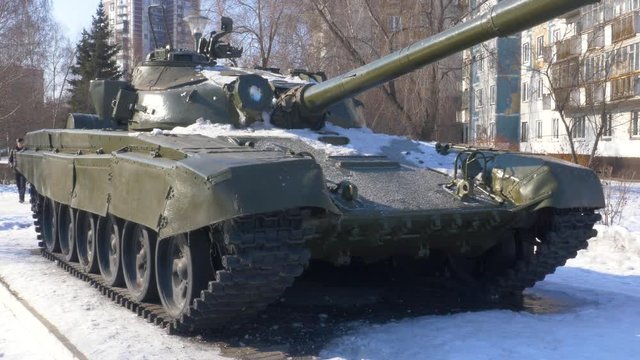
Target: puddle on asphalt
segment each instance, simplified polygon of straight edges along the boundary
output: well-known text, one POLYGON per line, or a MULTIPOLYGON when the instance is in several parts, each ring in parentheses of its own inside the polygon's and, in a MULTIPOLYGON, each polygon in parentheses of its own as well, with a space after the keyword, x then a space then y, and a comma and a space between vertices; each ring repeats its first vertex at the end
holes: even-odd
POLYGON ((546 315, 547 314, 559 314, 566 313, 593 303, 581 298, 574 297, 565 292, 534 289, 529 289, 524 292, 522 303, 522 310, 534 314, 546 315))

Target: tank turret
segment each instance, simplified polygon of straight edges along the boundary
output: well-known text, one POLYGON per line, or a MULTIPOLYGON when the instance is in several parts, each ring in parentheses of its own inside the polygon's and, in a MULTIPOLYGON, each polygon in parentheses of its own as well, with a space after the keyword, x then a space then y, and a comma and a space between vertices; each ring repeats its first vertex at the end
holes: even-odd
POLYGON ((127 127, 131 130, 169 129, 194 123, 199 118, 240 127, 268 118, 274 125, 284 128, 322 128, 328 113, 345 114, 354 126, 357 122, 353 118, 353 96, 444 58, 450 55, 498 36, 508 36, 597 0, 512 0, 500 2, 482 15, 363 66, 323 82, 325 76, 302 76, 305 72, 292 72, 289 77, 279 73, 277 69, 245 69, 220 65, 219 59, 237 59, 243 51, 221 40, 233 30, 233 20, 223 17, 221 21, 221 30, 199 40, 197 51, 174 49, 170 46, 156 50, 134 71, 131 84, 106 80, 97 80, 91 87, 98 118, 73 113, 68 127, 127 127), (337 111, 326 111, 332 106, 337 111))

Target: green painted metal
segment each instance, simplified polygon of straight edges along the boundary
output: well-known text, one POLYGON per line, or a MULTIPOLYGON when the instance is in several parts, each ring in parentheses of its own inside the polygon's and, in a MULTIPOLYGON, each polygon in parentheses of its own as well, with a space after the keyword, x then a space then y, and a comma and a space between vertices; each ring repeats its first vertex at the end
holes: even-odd
POLYGON ((157 231, 161 238, 193 230, 239 216, 303 207, 315 207, 338 213, 329 197, 323 181, 321 168, 310 158, 273 151, 257 151, 228 142, 197 136, 166 137, 118 132, 67 130, 46 130, 28 134, 26 138, 30 148, 21 153, 21 170, 39 193, 61 203, 102 216, 108 213, 146 226, 157 231))

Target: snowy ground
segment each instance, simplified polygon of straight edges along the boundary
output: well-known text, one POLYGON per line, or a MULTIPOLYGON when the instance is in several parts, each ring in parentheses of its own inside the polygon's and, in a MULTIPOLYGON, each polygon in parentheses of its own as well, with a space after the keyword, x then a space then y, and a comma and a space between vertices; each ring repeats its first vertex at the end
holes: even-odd
MULTIPOLYGON (((590 241, 590 248, 529 291, 534 296, 558 303, 550 312, 520 312, 501 310, 463 312, 451 315, 417 317, 380 324, 361 321, 349 324, 347 334, 321 344, 320 358, 369 359, 532 359, 559 358, 582 359, 636 359, 640 353, 640 206, 640 184, 635 184, 629 190, 630 198, 620 225, 610 227, 598 226, 599 236, 590 241)), ((92 359, 214 359, 222 357, 217 345, 202 340, 170 336, 103 297, 86 283, 77 280, 35 253, 36 241, 28 204, 17 204, 17 194, 14 187, 0 185, 0 275, 9 287, 46 319, 85 356, 92 359)), ((0 283, 0 359, 43 359, 71 357, 49 332, 37 323, 13 296, 0 283)), ((416 144, 424 151, 405 155, 417 163, 438 167, 447 157, 431 157, 433 145, 416 144)), ((189 133, 209 130, 215 135, 218 130, 199 122, 200 129, 189 128, 173 131, 189 133)), ((343 130, 353 139, 366 135, 367 130, 343 130)), ((356 151, 376 153, 376 148, 365 151, 366 142, 356 151)), ((379 141, 393 141, 393 136, 379 141)))
MULTIPOLYGON (((481 311, 442 316, 429 316, 375 325, 359 322, 353 323, 350 333, 327 344, 320 353, 322 358, 369 359, 476 359, 515 358, 635 359, 640 351, 640 258, 640 221, 635 215, 622 222, 624 226, 598 227, 599 236, 591 241, 590 248, 534 288, 533 293, 563 303, 558 313, 545 314, 505 311, 481 311)), ((213 359, 221 357, 215 345, 170 336, 101 296, 85 283, 77 280, 33 252, 36 246, 28 205, 15 202, 17 195, 13 187, 0 186, 0 276, 41 314, 58 328, 87 357, 97 359, 151 359, 155 358, 194 359, 213 359)), ((33 321, 27 321, 3 288, 0 292, 0 359, 41 359, 58 358, 46 344, 46 331, 35 329, 33 321)), ((633 187, 636 194, 628 208, 630 214, 640 209, 640 185, 633 187)))

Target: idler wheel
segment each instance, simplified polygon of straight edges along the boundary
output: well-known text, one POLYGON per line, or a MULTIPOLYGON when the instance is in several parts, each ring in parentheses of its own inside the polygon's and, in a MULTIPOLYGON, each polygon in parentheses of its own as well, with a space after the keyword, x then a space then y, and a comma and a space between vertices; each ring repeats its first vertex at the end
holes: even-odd
POLYGON ((138 301, 147 301, 157 297, 157 289, 155 277, 155 262, 156 236, 154 232, 141 225, 127 222, 125 225, 122 243, 122 257, 123 273, 127 288, 131 295, 138 301))
POLYGON ((41 225, 42 223, 42 232, 43 238, 46 248, 50 252, 60 252, 60 245, 58 241, 57 222, 57 207, 55 201, 45 198, 43 203, 42 218, 41 225))
POLYGON ((208 280, 207 275, 211 272, 210 253, 210 247, 207 236, 199 232, 192 232, 188 234, 181 234, 159 241, 157 246, 156 257, 156 275, 158 286, 158 295, 166 311, 172 318, 177 319, 187 312, 194 299, 200 296, 201 291, 207 287, 208 280))
POLYGON ((77 261, 76 243, 75 218, 74 210, 70 207, 65 205, 61 205, 58 209, 58 237, 60 245, 60 250, 63 256, 66 261, 77 261))
POLYGON ((84 271, 90 273, 98 273, 98 263, 95 249, 96 237, 96 229, 97 229, 95 217, 91 214, 83 211, 78 211, 76 219, 76 247, 78 259, 84 271))
POLYGON ((112 216, 108 216, 99 220, 96 246, 96 250, 99 268, 103 278, 108 286, 122 286, 124 283, 121 264, 121 228, 116 219, 112 216))

